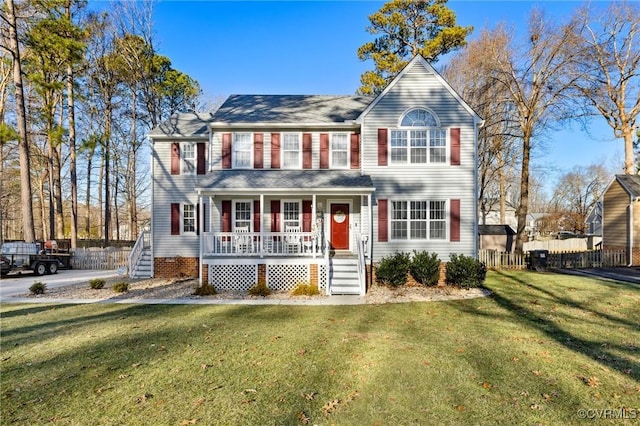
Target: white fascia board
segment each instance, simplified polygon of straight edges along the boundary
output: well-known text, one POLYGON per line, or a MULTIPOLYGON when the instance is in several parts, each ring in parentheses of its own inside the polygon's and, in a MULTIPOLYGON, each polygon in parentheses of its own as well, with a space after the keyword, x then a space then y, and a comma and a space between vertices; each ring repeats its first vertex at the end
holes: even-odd
POLYGON ((307 195, 311 194, 322 195, 333 195, 340 194, 344 195, 348 194, 355 195, 366 195, 375 192, 375 188, 371 187, 365 187, 359 188, 355 187, 353 188, 312 188, 306 189, 284 188, 266 188, 262 189, 250 188, 219 189, 213 188, 196 188, 198 194, 206 195, 229 194, 249 194, 253 195, 257 194, 272 195, 307 195))
POLYGON ((149 136, 150 139, 155 140, 186 140, 184 141, 193 140, 205 140, 205 141, 209 140, 209 134, 202 135, 167 135, 149 136))
POLYGON ((229 128, 286 128, 299 129, 308 128, 310 129, 325 128, 360 129, 360 124, 355 121, 346 121, 348 122, 336 123, 271 123, 267 122, 255 123, 242 123, 238 122, 230 123, 224 123, 220 122, 216 123, 212 123, 208 126, 212 129, 229 128))

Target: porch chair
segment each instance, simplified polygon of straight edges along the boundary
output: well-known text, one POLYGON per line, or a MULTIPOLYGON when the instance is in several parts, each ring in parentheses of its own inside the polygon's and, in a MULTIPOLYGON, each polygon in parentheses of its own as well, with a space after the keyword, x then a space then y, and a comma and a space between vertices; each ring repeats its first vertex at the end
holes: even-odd
POLYGON ((286 226, 285 231, 284 244, 286 253, 296 253, 300 252, 301 248, 301 244, 300 235, 301 230, 300 226, 286 226))
POLYGON ((249 227, 236 227, 234 233, 234 239, 236 251, 238 253, 245 253, 251 251, 251 237, 248 235, 249 231, 249 227))

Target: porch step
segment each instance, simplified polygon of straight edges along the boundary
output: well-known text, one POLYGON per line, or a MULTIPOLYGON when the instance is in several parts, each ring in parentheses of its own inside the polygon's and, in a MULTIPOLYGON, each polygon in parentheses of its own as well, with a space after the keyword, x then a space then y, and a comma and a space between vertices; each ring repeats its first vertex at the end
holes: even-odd
POLYGON ((330 260, 330 291, 332 295, 340 294, 349 295, 359 295, 361 291, 358 278, 357 259, 353 258, 335 258, 335 257, 330 260))
POLYGON ((131 265, 132 271, 132 278, 152 278, 152 262, 151 253, 150 249, 145 248, 142 253, 136 265, 131 265))

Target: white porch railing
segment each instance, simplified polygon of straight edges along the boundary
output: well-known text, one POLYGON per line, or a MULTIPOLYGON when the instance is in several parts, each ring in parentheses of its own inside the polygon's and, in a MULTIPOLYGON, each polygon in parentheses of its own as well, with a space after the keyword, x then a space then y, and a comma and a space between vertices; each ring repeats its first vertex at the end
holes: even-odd
POLYGON ((313 232, 205 232, 202 238, 203 256, 227 256, 231 255, 242 257, 271 256, 288 256, 313 257, 322 256, 324 251, 320 244, 320 240, 316 239, 313 232))
POLYGON ((360 294, 363 295, 366 293, 366 273, 365 252, 365 248, 366 242, 360 233, 356 233, 356 251, 358 262, 358 279, 360 287, 360 294))

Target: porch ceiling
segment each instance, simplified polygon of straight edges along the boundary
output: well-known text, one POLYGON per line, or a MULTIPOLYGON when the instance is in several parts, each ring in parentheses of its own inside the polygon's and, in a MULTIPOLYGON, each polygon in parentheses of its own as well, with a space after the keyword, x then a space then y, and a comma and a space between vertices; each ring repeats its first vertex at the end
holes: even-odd
POLYGON ((209 174, 200 182, 201 186, 195 189, 201 194, 232 193, 254 193, 273 194, 285 192, 289 194, 300 193, 307 194, 311 192, 317 194, 351 194, 364 195, 373 193, 375 189, 369 175, 361 175, 359 170, 220 170, 209 174))

